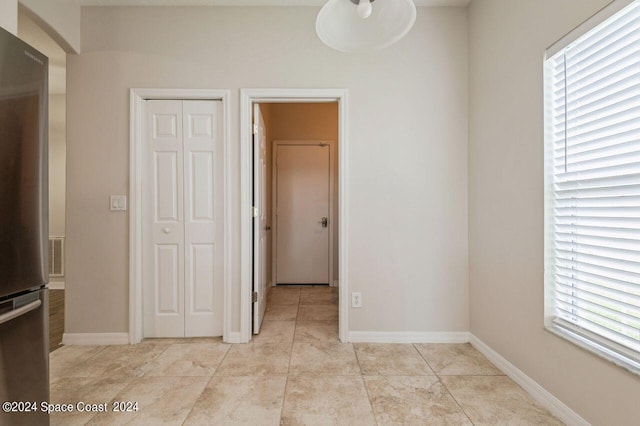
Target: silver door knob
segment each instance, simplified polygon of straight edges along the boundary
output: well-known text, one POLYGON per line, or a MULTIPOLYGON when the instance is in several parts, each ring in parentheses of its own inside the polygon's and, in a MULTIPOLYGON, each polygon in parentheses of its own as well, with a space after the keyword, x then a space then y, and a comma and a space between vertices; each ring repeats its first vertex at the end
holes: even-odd
POLYGON ((321 226, 324 228, 326 228, 328 225, 328 218, 326 217, 322 217, 321 221, 317 222, 323 225, 321 226))
POLYGON ((167 228, 163 228, 162 230, 165 234, 169 234, 171 232, 171 228, 165 227, 167 228))

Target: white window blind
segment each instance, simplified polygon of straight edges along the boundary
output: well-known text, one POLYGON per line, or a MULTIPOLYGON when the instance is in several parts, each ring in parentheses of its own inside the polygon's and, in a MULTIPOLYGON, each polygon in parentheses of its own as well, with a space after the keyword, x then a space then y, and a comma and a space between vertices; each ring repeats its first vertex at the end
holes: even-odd
POLYGON ((636 370, 640 365, 640 1, 636 0, 547 60, 545 64, 546 86, 546 197, 545 276, 547 325, 561 328, 578 337, 583 345, 593 344, 610 356, 629 364, 636 370))

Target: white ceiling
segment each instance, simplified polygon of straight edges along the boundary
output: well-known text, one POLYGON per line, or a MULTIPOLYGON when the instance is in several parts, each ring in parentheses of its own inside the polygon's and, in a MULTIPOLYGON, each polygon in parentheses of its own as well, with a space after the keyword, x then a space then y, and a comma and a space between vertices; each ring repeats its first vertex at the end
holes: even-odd
MULTIPOLYGON (((112 6, 310 6, 317 7, 325 4, 328 0, 80 0, 81 5, 112 6)), ((414 0, 415 6, 449 6, 464 7, 468 5, 471 0, 414 0)))

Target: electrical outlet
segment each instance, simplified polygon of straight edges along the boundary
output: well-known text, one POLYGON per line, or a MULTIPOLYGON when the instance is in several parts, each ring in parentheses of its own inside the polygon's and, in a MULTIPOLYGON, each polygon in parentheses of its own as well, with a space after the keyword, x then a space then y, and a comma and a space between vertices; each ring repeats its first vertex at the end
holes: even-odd
POLYGON ((353 292, 352 295, 352 307, 355 308, 361 308, 362 306, 362 297, 360 292, 353 292))

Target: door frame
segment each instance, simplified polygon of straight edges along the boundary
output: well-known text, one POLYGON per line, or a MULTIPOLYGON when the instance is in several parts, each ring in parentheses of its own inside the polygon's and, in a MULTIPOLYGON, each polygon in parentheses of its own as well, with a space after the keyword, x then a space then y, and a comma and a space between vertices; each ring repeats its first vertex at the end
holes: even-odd
POLYGON ((333 211, 334 207, 335 179, 335 163, 334 159, 335 151, 335 142, 328 140, 273 140, 272 145, 272 186, 271 190, 272 196, 272 262, 272 273, 271 282, 276 286, 277 260, 277 220, 274 220, 277 207, 277 153, 276 149, 278 146, 293 145, 303 145, 316 146, 320 144, 325 144, 329 146, 329 189, 328 238, 329 249, 328 256, 328 274, 329 286, 334 287, 334 281, 334 216, 333 211))
POLYGON ((349 320, 348 295, 349 286, 348 279, 349 274, 348 237, 348 169, 348 91, 344 89, 240 89, 240 196, 241 202, 240 209, 242 213, 240 219, 240 325, 239 336, 242 342, 249 342, 252 337, 251 320, 252 306, 252 270, 253 266, 252 253, 252 184, 252 108, 254 103, 318 103, 337 102, 339 111, 338 136, 338 168, 339 184, 338 189, 339 211, 339 245, 339 338, 343 343, 348 341, 349 320))
POLYGON ((142 238, 143 222, 143 201, 144 149, 144 103, 149 100, 204 100, 221 101, 223 133, 222 147, 223 169, 223 200, 224 204, 223 225, 224 229, 223 238, 224 265, 223 276, 223 340, 227 341, 232 338, 231 325, 231 290, 230 273, 231 233, 229 222, 231 215, 231 182, 230 131, 231 127, 230 112, 230 90, 190 89, 130 88, 130 121, 129 230, 129 344, 139 343, 143 337, 143 286, 142 277, 143 267, 142 258, 143 242, 142 238))

